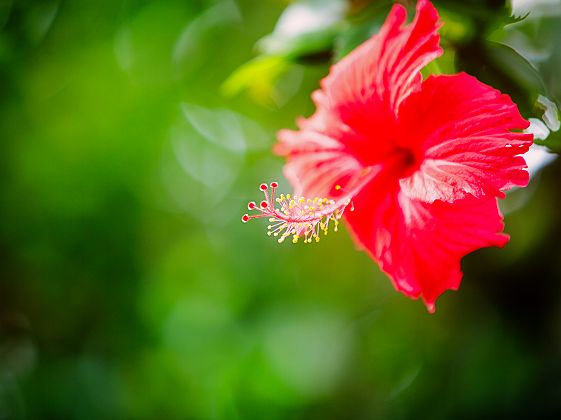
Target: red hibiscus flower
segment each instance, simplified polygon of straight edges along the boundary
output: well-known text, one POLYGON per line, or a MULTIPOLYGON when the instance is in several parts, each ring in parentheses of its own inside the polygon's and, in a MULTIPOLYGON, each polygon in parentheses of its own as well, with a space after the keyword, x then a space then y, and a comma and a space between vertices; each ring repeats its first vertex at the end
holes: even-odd
POLYGON ((504 197, 504 191, 514 186, 525 186, 529 180, 522 155, 532 143, 532 135, 514 132, 529 126, 509 97, 466 74, 432 76, 423 81, 420 69, 441 54, 438 31, 440 25, 438 13, 429 1, 419 0, 414 20, 406 25, 406 10, 395 4, 379 33, 360 46, 333 67, 313 96, 317 109, 311 118, 299 120, 299 131, 281 130, 274 152, 287 158, 284 173, 298 195, 326 197, 333 200, 352 194, 354 211, 346 211, 344 217, 356 243, 368 253, 391 279, 396 289, 413 298, 421 297, 431 313, 436 299, 447 289, 457 289, 461 280, 460 259, 467 254, 486 246, 503 246, 507 243, 497 199, 504 197))

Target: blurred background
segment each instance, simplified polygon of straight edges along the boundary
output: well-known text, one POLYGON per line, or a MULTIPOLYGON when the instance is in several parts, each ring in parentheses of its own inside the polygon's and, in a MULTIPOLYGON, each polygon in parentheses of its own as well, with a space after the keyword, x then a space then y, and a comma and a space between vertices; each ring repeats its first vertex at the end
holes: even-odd
MULTIPOLYGON (((0 419, 382 419, 561 418, 561 164, 544 148, 535 151, 532 182, 528 188, 511 193, 502 204, 511 241, 505 249, 484 249, 465 258, 462 289, 442 295, 435 315, 429 315, 420 301, 411 301, 397 292, 367 255, 356 250, 345 228, 316 245, 276 244, 258 221, 244 226, 239 220, 248 200, 260 199, 259 182, 277 180, 289 192, 281 171, 283 162, 270 153, 277 131, 314 110, 309 96, 332 63, 378 30, 392 4, 388 1, 176 0, 0 0, 0 419)), ((442 32, 445 54, 427 73, 466 71, 514 96, 544 146, 559 151, 557 104, 561 98, 561 0, 435 1, 445 23, 442 32)))

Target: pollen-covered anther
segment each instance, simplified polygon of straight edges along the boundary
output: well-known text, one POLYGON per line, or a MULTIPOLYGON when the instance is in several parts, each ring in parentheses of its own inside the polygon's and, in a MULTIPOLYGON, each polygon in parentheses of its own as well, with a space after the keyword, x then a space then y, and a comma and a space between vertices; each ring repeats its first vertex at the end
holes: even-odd
POLYGON ((263 193, 265 199, 259 203, 259 208, 253 201, 248 204, 248 209, 257 211, 252 215, 245 214, 241 219, 245 223, 251 219, 267 217, 270 223, 267 227, 267 235, 277 237, 279 243, 284 242, 287 237, 292 236, 292 242, 297 243, 302 236, 304 243, 320 242, 320 233, 327 235, 331 221, 335 231, 346 207, 349 203, 350 199, 343 199, 336 201, 325 198, 316 197, 312 199, 296 195, 282 194, 275 199, 275 190, 279 184, 275 182, 270 183, 271 191, 266 184, 261 184, 260 189, 263 193), (278 207, 274 208, 276 203, 278 207))

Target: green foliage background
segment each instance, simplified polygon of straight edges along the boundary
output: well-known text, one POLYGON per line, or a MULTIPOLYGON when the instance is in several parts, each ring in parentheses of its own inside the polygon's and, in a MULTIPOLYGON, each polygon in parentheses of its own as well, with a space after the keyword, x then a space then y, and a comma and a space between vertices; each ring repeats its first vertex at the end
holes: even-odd
MULTIPOLYGON (((258 183, 277 179, 289 191, 281 174, 282 162, 269 152, 277 130, 294 126, 295 117, 313 112, 309 95, 327 71, 332 44, 342 54, 376 29, 390 5, 380 2, 369 16, 340 23, 289 51, 255 53, 254 44, 272 31, 286 4, 279 0, 122 0, 3 0, 0 7, 0 419, 50 418, 55 419, 131 418, 136 419, 258 419, 559 418, 561 411, 561 198, 559 161, 545 169, 526 190, 514 192, 505 201, 507 231, 513 238, 505 250, 487 249, 465 258, 463 287, 440 298, 436 315, 428 315, 422 304, 401 296, 366 254, 356 251, 345 229, 316 245, 279 245, 264 234, 264 225, 239 223, 247 201, 259 198, 258 183), (235 70, 257 56, 259 64, 243 71, 235 70)), ((522 22, 514 32, 491 31, 509 22, 503 2, 442 2, 445 42, 456 57, 439 63, 492 80, 521 101, 526 116, 540 116, 532 105, 541 89, 557 102, 561 96, 559 22, 552 8, 542 17, 522 22), (526 63, 500 62, 506 56, 487 52, 480 39, 515 42, 519 33, 525 34, 526 63), (530 75, 529 65, 538 73, 538 86, 516 75, 530 75), (498 58, 499 77, 484 57, 498 58)))

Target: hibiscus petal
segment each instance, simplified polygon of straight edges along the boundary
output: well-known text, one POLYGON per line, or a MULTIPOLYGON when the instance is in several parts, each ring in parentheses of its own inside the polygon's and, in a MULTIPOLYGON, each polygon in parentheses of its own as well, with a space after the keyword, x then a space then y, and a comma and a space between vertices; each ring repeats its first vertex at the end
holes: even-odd
POLYGON ((356 242, 360 244, 390 277, 396 289, 408 296, 414 298, 422 297, 429 311, 434 312, 436 299, 447 289, 455 290, 459 287, 462 276, 460 262, 462 257, 482 247, 495 246, 504 246, 508 241, 508 236, 502 233, 503 225, 496 198, 467 198, 451 204, 441 201, 427 203, 408 198, 394 185, 393 191, 379 190, 384 185, 374 181, 354 199, 355 205, 355 212, 346 212, 346 219, 356 242))
MULTIPOLYGON (((402 101, 414 91, 420 88, 421 80, 420 70, 431 61, 442 54, 437 31, 440 25, 437 11, 431 3, 424 0, 417 2, 417 12, 411 24, 403 25, 406 19, 406 11, 402 5, 394 5, 379 33, 359 46, 331 69, 331 73, 322 81, 322 89, 331 107, 337 109, 345 122, 352 126, 357 117, 357 107, 364 115, 364 110, 372 111, 372 101, 376 107, 385 107, 384 112, 388 111, 396 115, 402 101)), ((375 114, 370 113, 370 120, 375 114)))
POLYGON ((464 73, 451 76, 437 76, 428 78, 422 85, 422 89, 402 104, 399 119, 401 146, 419 151, 422 161, 419 169, 410 176, 400 180, 401 189, 409 197, 429 202, 441 200, 450 202, 470 196, 480 197, 488 195, 504 198, 503 191, 516 186, 526 186, 529 178, 524 159, 521 155, 526 152, 532 143, 532 135, 510 131, 527 128, 529 124, 521 115, 510 97, 464 73))

